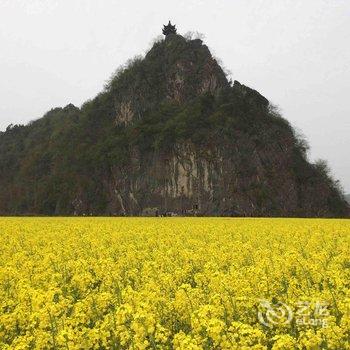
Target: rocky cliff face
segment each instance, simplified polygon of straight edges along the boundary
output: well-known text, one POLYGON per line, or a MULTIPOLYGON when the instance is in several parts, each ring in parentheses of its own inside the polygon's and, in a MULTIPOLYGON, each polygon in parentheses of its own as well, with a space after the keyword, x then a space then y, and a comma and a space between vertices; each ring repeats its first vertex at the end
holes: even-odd
POLYGON ((306 160, 305 144, 297 138, 291 126, 273 110, 265 97, 236 81, 232 84, 227 79, 222 69, 201 40, 187 40, 179 35, 170 35, 164 40, 156 43, 144 58, 135 59, 111 79, 105 91, 79 109, 71 105, 53 110, 31 125, 11 127, 0 136, 1 166, 9 166, 0 172, 0 211, 5 214, 12 213, 99 215, 159 215, 166 214, 189 215, 260 216, 348 216, 349 209, 340 191, 324 170, 306 160))
POLYGON ((155 44, 153 48, 149 51, 144 59, 135 59, 129 74, 121 74, 112 82, 111 89, 113 91, 116 114, 115 125, 127 125, 134 120, 142 117, 143 113, 147 110, 156 108, 163 101, 170 101, 181 104, 185 103, 202 94, 209 93, 215 94, 219 90, 229 85, 224 72, 210 53, 209 49, 200 39, 189 41, 179 35, 169 35, 164 41, 155 44))
MULTIPOLYGON (((156 214, 240 216, 305 216, 334 216, 330 202, 336 193, 323 179, 317 178, 317 172, 304 160, 299 171, 311 172, 309 179, 303 181, 292 171, 295 161, 293 152, 294 146, 293 135, 287 133, 264 147, 258 147, 254 141, 248 141, 245 135, 238 131, 232 140, 221 139, 208 140, 203 148, 190 142, 175 144, 168 152, 153 152, 142 156, 140 152, 135 151, 133 162, 124 167, 115 166, 111 169, 113 174, 110 190, 111 198, 116 197, 109 208, 109 212, 127 215, 152 215, 156 214)), ((276 136, 271 132, 271 139, 276 136)))

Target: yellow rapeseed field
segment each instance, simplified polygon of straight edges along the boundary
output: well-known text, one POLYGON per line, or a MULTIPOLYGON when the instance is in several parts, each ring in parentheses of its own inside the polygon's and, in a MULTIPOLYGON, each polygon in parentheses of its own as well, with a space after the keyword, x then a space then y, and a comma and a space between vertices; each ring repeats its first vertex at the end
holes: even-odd
POLYGON ((1 218, 0 226, 0 349, 260 349, 350 349, 350 220, 288 219, 186 218, 1 218))

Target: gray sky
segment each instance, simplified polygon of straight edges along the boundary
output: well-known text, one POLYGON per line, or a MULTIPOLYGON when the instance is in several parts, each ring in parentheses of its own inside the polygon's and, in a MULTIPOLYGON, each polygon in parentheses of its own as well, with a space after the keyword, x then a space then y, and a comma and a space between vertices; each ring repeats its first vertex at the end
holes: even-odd
POLYGON ((327 159, 335 178, 340 180, 346 192, 350 192, 350 0, 251 0, 176 0, 172 1, 150 0, 146 1, 120 0, 0 0, 0 130, 4 130, 9 123, 24 123, 40 117, 51 108, 72 103, 78 106, 101 91, 105 82, 116 68, 135 55, 144 53, 150 46, 153 39, 161 34, 161 26, 170 19, 176 24, 180 35, 190 31, 198 31, 205 35, 205 41, 215 55, 232 74, 232 78, 257 90, 280 108, 284 116, 305 135, 311 146, 310 159, 327 159))

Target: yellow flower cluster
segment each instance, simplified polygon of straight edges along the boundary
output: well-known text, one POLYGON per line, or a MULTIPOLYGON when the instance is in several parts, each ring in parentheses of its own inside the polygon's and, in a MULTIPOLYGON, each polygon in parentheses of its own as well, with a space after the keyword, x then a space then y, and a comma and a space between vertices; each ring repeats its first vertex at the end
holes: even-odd
POLYGON ((350 220, 201 218, 1 218, 0 223, 0 349, 224 349, 287 350, 350 349, 350 220))

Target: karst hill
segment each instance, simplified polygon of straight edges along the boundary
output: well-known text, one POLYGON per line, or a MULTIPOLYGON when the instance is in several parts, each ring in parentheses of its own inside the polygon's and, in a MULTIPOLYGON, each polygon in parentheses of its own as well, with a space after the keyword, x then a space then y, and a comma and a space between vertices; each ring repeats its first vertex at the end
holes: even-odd
POLYGON ((289 123, 278 114, 265 97, 237 81, 229 82, 223 70, 202 41, 187 39, 176 33, 176 28, 170 24, 163 29, 165 38, 155 43, 145 57, 135 59, 114 75, 100 94, 79 108, 72 105, 52 109, 41 118, 24 126, 10 126, 0 136, 0 213, 4 215, 16 214, 49 215, 162 215, 253 216, 292 216, 343 217, 349 215, 349 208, 337 184, 329 176, 323 164, 312 164, 307 160, 305 142, 297 137, 289 123))

